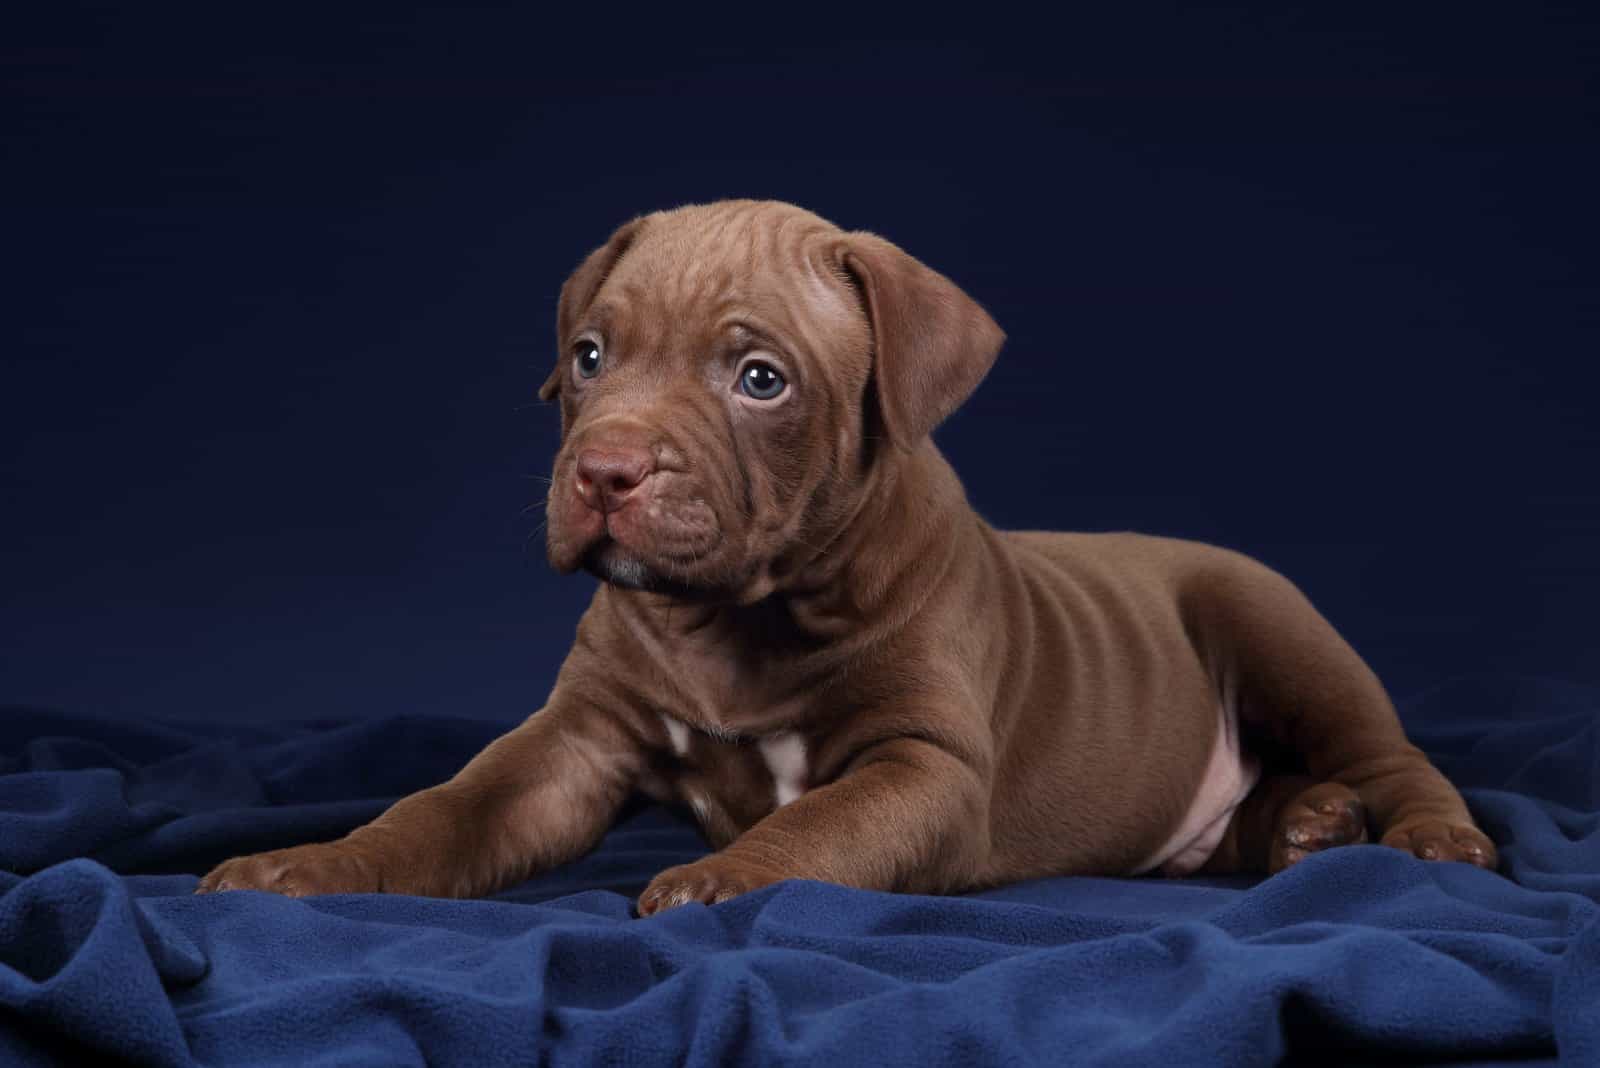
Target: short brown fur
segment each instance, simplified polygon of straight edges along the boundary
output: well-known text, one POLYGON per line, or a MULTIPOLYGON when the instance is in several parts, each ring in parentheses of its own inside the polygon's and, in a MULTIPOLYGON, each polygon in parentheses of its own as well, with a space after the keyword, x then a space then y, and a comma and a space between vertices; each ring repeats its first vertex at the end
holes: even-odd
POLYGON ((1207 870, 1276 870, 1320 848, 1375 837, 1420 856, 1495 866, 1495 853, 1454 789, 1405 738, 1383 686, 1289 581, 1245 556, 1207 545, 1131 534, 1004 533, 976 515, 928 433, 977 387, 1004 341, 992 319, 952 282, 876 235, 844 232, 804 210, 774 202, 728 201, 635 218, 586 259, 563 288, 557 324, 561 356, 540 395, 560 402, 563 436, 549 499, 549 556, 560 571, 586 567, 609 580, 598 588, 545 707, 441 785, 408 798, 341 840, 230 860, 205 877, 202 891, 252 887, 292 894, 381 891, 450 896, 482 895, 579 856, 600 838, 631 791, 692 805, 717 853, 658 875, 639 900, 642 914, 690 901, 713 902, 791 876, 887 890, 950 892, 1042 875, 1133 873, 1164 843, 1196 797, 1225 705, 1275 758, 1210 855, 1207 870), (803 748, 803 794, 782 805, 765 745, 783 737, 803 748), (781 370, 788 388, 777 401, 752 400, 738 385, 752 352, 781 370), (587 340, 600 354, 600 372, 587 379, 574 358, 587 340))

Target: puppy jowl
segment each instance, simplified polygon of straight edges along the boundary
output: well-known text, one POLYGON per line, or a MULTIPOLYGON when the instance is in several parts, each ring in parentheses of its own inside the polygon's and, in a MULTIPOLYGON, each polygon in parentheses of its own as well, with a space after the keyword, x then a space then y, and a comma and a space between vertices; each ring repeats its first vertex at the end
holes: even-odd
POLYGON ((548 501, 548 560, 560 572, 587 571, 601 580, 545 706, 443 784, 407 798, 341 840, 228 860, 202 880, 202 891, 253 888, 296 894, 378 891, 448 896, 486 895, 591 849, 633 792, 687 807, 717 851, 659 875, 639 898, 642 915, 690 902, 713 903, 792 876, 885 890, 948 893, 1047 875, 1277 871, 1320 849, 1374 840, 1424 858, 1494 867, 1497 856, 1453 787, 1405 738, 1383 685, 1291 582, 1251 559, 1218 547, 1142 535, 998 532, 975 513, 930 433, 979 386, 1005 340, 988 313, 952 281, 880 236, 844 230, 787 203, 727 201, 641 216, 623 226, 580 264, 560 292, 555 363, 539 394, 559 407, 562 430, 548 501))

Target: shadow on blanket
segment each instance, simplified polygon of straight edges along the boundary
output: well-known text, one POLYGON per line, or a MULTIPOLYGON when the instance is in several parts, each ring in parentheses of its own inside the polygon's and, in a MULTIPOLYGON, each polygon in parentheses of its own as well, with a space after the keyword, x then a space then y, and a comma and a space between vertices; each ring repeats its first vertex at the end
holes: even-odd
POLYGON ((196 874, 228 855, 337 836, 405 793, 446 778, 502 728, 470 719, 407 717, 266 727, 128 724, 12 708, 0 720, 0 1061, 438 1065, 591 1060, 634 1065, 796 1062, 847 1065, 1104 1062, 1117 1064, 1270 1063, 1286 1056, 1372 1060, 1547 1058, 1600 1064, 1600 692, 1534 680, 1458 680, 1403 705, 1407 728, 1464 790, 1480 821, 1502 848, 1503 874, 1420 862, 1375 845, 1332 850, 1269 880, 1049 879, 958 898, 905 897, 802 882, 779 884, 712 909, 691 905, 642 922, 631 918, 632 898, 655 872, 706 850, 688 820, 663 808, 634 807, 590 857, 485 902, 349 895, 296 901, 254 892, 192 897, 196 874))

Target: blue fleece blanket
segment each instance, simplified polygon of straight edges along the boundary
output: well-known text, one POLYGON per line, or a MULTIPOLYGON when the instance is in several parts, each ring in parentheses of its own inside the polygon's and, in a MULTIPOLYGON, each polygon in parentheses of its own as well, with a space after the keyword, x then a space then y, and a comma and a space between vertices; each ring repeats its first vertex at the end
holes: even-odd
POLYGON ((686 819, 663 808, 635 807, 586 859, 483 902, 356 895, 294 900, 254 892, 193 897, 196 874, 227 855, 335 836, 378 813, 392 798, 447 777, 500 729, 464 719, 410 717, 266 727, 131 724, 9 709, 0 726, 0 1062, 339 1065, 551 1063, 917 1065, 1270 1063, 1285 1056, 1355 1060, 1544 1059, 1600 1064, 1600 692, 1530 680, 1474 680, 1443 686, 1403 705, 1408 728, 1464 791, 1504 856, 1503 874, 1418 861, 1375 845, 1329 851, 1270 879, 1049 879, 959 898, 896 896, 805 882, 782 883, 713 908, 690 905, 642 922, 631 917, 632 899, 653 873, 706 849, 686 819))

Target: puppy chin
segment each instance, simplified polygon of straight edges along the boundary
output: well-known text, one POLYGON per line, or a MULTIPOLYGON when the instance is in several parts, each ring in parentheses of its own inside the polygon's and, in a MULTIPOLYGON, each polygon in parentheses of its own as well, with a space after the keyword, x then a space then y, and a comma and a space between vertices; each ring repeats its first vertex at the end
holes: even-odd
POLYGON ((728 599, 726 592, 707 585, 701 585, 665 575, 611 540, 604 540, 591 547, 582 558, 580 566, 589 573, 616 588, 662 595, 680 601, 699 603, 720 603, 728 599))
POLYGON ((604 542, 593 547, 585 554, 582 563, 584 569, 603 581, 622 588, 636 590, 654 590, 660 581, 658 576, 642 561, 619 550, 614 542, 604 542))

